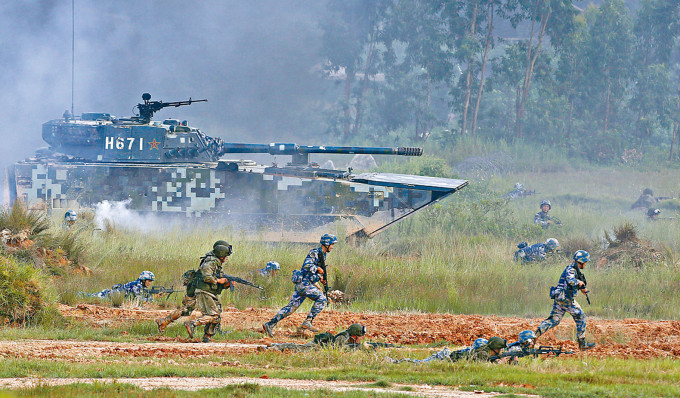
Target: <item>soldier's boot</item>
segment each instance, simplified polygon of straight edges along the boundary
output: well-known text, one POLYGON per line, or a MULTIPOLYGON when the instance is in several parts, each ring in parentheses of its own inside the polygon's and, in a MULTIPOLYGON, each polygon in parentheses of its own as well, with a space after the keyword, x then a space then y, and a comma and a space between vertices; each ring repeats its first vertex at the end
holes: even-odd
POLYGON ((184 325, 188 333, 189 337, 189 338, 193 339, 195 326, 194 322, 190 320, 184 322, 184 325))
POLYGON ((312 321, 309 319, 308 319, 304 321, 300 327, 300 329, 304 330, 308 330, 315 333, 319 331, 320 330, 316 328, 312 325, 312 321))
POLYGON ((270 321, 263 324, 263 331, 270 337, 274 337, 274 335, 273 331, 276 325, 276 323, 273 323, 270 321))
POLYGON ((167 327, 173 321, 170 317, 166 317, 164 318, 159 318, 154 321, 158 324, 157 325, 160 333, 164 333, 167 327))
POLYGON ((596 346, 596 343, 587 343, 584 338, 581 339, 578 339, 578 341, 579 349, 582 351, 588 350, 596 346))

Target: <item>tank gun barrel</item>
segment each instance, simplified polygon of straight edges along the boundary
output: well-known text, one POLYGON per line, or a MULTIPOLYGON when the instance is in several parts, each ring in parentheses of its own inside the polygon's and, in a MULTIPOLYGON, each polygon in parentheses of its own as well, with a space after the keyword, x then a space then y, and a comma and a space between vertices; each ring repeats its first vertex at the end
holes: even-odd
POLYGON ((389 155, 412 156, 421 156, 423 151, 422 148, 414 147, 365 147, 343 146, 303 146, 291 143, 251 144, 239 143, 223 143, 219 154, 220 156, 227 153, 268 153, 272 155, 293 155, 293 164, 308 164, 309 153, 346 154, 368 154, 389 155))
POLYGON ((139 111, 139 119, 145 123, 149 123, 154 113, 166 107, 177 107, 181 106, 190 105, 196 102, 207 102, 207 99, 194 100, 190 98, 186 101, 167 102, 159 101, 150 101, 151 97, 150 93, 144 93, 142 96, 144 103, 141 103, 136 106, 139 111))

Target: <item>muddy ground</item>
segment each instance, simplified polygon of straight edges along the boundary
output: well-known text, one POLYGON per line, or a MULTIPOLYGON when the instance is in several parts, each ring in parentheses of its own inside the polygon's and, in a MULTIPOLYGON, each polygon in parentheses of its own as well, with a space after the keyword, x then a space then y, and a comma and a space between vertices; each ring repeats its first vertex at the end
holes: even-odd
MULTIPOLYGON (((489 316, 395 312, 383 313, 367 312, 359 313, 331 310, 324 310, 315 321, 315 326, 324 331, 338 331, 353 323, 363 323, 367 329, 366 341, 388 342, 402 345, 425 344, 445 341, 450 347, 468 345, 478 337, 499 336, 514 342, 519 332, 526 329, 534 330, 542 319, 489 316)), ((612 320, 595 319, 588 317, 588 339, 599 344, 594 349, 577 355, 604 357, 630 357, 640 359, 662 357, 680 357, 680 321, 651 321, 636 319, 612 320)), ((81 304, 76 307, 61 306, 60 310, 65 316, 86 321, 97 327, 123 321, 150 320, 166 315, 169 310, 121 309, 81 304)), ((249 308, 242 310, 227 306, 222 314, 222 325, 242 330, 260 331, 262 323, 268 320, 277 309, 259 308, 249 308)), ((236 353, 240 350, 253 350, 256 346, 269 343, 299 340, 296 330, 307 314, 299 312, 280 322, 274 339, 266 338, 238 341, 242 346, 221 344, 223 351, 236 353)), ((568 314, 560 325, 549 332, 539 340, 539 344, 560 346, 578 352, 576 343, 572 340, 575 329, 573 321, 568 314)), ((179 355, 196 355, 199 350, 192 344, 180 344, 179 355)), ((150 339, 159 342, 188 342, 188 339, 171 339, 158 335, 150 339)), ((162 350, 165 344, 151 349, 162 350)))

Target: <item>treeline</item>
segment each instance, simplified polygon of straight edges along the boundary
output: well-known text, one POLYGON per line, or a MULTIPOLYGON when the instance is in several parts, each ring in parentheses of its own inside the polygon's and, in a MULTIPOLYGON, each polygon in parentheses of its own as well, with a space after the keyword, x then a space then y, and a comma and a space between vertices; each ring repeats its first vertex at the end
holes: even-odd
POLYGON ((326 116, 331 133, 350 141, 386 139, 391 134, 419 141, 435 139, 452 145, 460 135, 509 141, 521 140, 529 145, 558 145, 575 155, 599 162, 626 162, 638 160, 644 153, 656 158, 677 159, 680 116, 680 1, 642 0, 634 12, 621 0, 605 0, 599 5, 579 9, 569 0, 329 0, 329 17, 321 23, 323 34, 322 53, 328 60, 326 72, 338 84, 340 97, 326 116))

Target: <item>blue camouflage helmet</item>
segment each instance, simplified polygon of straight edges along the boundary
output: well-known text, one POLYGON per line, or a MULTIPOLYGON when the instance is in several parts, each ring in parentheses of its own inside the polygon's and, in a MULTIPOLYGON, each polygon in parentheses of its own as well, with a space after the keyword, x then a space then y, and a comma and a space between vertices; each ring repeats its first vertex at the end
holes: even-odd
POLYGON ((278 262, 272 261, 271 261, 267 263, 265 269, 268 271, 276 270, 280 270, 280 266, 278 262))
POLYGON ((483 346, 488 343, 488 340, 483 338, 477 338, 473 343, 471 347, 472 350, 477 349, 483 346))
POLYGON ((550 238, 548 239, 547 239, 545 243, 546 247, 547 247, 552 250, 556 249, 560 245, 556 238, 550 238))
POLYGON ((138 279, 142 280, 146 280, 155 281, 155 275, 150 271, 142 271, 138 279))
POLYGON ((69 210, 65 212, 64 217, 65 221, 77 221, 77 214, 76 212, 72 210, 69 210))
POLYGON ((519 182, 517 182, 514 186, 515 189, 518 190, 524 190, 524 185, 519 182))
POLYGON ((528 243, 526 242, 520 242, 517 246, 518 249, 522 249, 528 247, 528 243))
POLYGON ((521 344, 525 343, 529 340, 536 339, 536 336, 534 331, 529 330, 525 330, 519 333, 519 335, 518 342, 521 344))
POLYGON ((584 250, 577 250, 574 254, 573 258, 575 262, 584 263, 590 261, 590 257, 588 252, 584 250))
POLYGON ((545 199, 546 200, 542 200, 540 205, 539 208, 542 208, 543 205, 548 205, 550 210, 551 208, 551 202, 549 200, 545 199))
POLYGON ((338 242, 338 240, 336 236, 331 234, 323 234, 320 240, 320 244, 326 246, 328 246, 334 244, 338 242))

